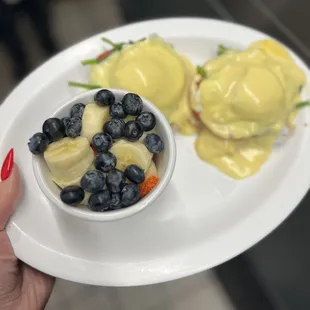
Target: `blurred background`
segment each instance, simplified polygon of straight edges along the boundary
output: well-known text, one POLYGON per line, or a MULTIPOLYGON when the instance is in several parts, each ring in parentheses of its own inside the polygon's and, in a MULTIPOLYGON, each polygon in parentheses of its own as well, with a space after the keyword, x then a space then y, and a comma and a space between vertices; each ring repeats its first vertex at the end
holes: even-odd
POLYGON ((0 87, 0 102, 22 78, 52 55, 77 42, 105 30, 127 23, 145 19, 176 16, 195 16, 216 18, 239 22, 262 30, 275 36, 294 48, 309 61, 310 49, 310 38, 305 23, 308 17, 308 2, 300 0, 195 0, 188 1, 170 0, 36 0, 0 0, 0 73, 2 80, 0 87))
POLYGON ((97 33, 124 23, 124 19, 119 5, 116 0, 0 0, 0 74, 1 78, 0 93, 0 100, 2 100, 12 89, 20 79, 45 61, 51 56, 77 42, 97 33))
MULTIPOLYGON (((301 0, 150 0, 0 0, 0 104, 20 80, 54 54, 77 42, 95 34, 120 25, 145 19, 176 16, 195 16, 221 19, 244 24, 261 30, 281 40, 294 50, 308 63, 310 62, 310 38, 307 23, 309 16, 310 2, 301 0)), ((261 242, 240 256, 212 270, 185 279, 158 285, 135 288, 102 288, 83 285, 58 280, 47 309, 74 310, 84 309, 127 310, 206 310, 310 310, 310 224, 309 194, 292 215, 277 229, 261 242)))

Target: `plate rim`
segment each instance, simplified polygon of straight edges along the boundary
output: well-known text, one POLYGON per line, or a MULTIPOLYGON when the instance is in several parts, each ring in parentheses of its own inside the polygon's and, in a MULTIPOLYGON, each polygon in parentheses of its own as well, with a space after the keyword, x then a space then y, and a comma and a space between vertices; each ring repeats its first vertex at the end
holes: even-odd
MULTIPOLYGON (((266 236, 285 220, 298 205, 307 192, 310 182, 310 173, 300 175, 300 186, 294 189, 284 201, 281 207, 281 213, 276 216, 266 216, 270 210, 269 207, 278 201, 277 196, 271 195, 267 201, 259 208, 252 213, 245 219, 237 224, 229 231, 230 239, 236 240, 242 236, 242 244, 234 250, 234 242, 230 242, 223 251, 223 239, 227 242, 226 231, 210 243, 216 242, 218 247, 222 247, 219 255, 221 259, 216 258, 198 266, 192 263, 191 257, 201 255, 201 248, 197 246, 187 250, 181 261, 177 254, 165 259, 167 264, 171 264, 174 262, 179 262, 183 264, 183 269, 172 269, 166 273, 164 264, 154 271, 146 265, 144 270, 141 266, 132 266, 133 274, 140 271, 140 276, 131 276, 130 280, 106 277, 105 279, 91 278, 86 271, 85 266, 94 262, 89 262, 81 259, 84 268, 80 267, 80 271, 84 271, 83 275, 74 272, 69 268, 59 269, 55 263, 53 268, 48 269, 44 259, 41 259, 41 255, 50 257, 51 261, 58 260, 52 250, 48 249, 49 251, 33 239, 25 234, 14 222, 14 217, 7 227, 7 231, 12 242, 16 256, 23 261, 35 268, 44 272, 60 278, 72 281, 96 285, 121 286, 131 286, 153 284, 178 279, 187 276, 209 269, 226 261, 236 256, 249 248, 258 242, 266 236), (254 229, 249 218, 255 217, 255 221, 264 223, 264 229, 254 229), (246 237, 241 233, 245 231, 252 231, 246 237), (33 259, 33 253, 38 257, 33 259), (15 242, 16 238, 18 238, 18 242, 15 242)), ((118 31, 122 31, 139 27, 147 28, 148 26, 163 25, 167 23, 188 26, 201 23, 206 26, 223 25, 242 30, 250 31, 258 36, 265 37, 272 37, 264 33, 249 27, 230 22, 206 18, 168 18, 148 20, 123 26, 108 30, 81 41, 66 49, 42 65, 34 71, 13 90, 6 99, 1 106, 1 114, 7 113, 12 115, 15 113, 9 111, 11 102, 20 98, 37 79, 44 72, 58 60, 69 55, 81 45, 89 46, 102 35, 109 35, 118 31)), ((290 168, 283 182, 288 180, 300 158, 296 158, 295 162, 290 168)), ((293 53, 303 64, 307 67, 300 57, 293 53)), ((6 130, 0 134, 0 136, 6 136, 6 130)), ((37 88, 40 89, 44 86, 44 82, 37 88)), ((307 110, 307 119, 309 119, 310 114, 307 110)), ((81 49, 81 57, 85 51, 81 49)), ((125 269, 119 268, 119 273, 125 269)), ((305 134, 302 139, 306 139, 307 135, 305 134)), ((300 152, 299 157, 304 153, 300 152)), ((33 97, 33 93, 28 95, 33 97)), ((310 154, 310 145, 308 151, 310 154)))

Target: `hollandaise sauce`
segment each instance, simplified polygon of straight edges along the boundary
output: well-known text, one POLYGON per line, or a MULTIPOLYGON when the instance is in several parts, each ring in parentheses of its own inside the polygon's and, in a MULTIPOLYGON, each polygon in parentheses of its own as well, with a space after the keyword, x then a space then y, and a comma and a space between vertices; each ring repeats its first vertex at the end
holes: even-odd
POLYGON ((306 84, 305 74, 297 65, 283 46, 272 40, 264 40, 251 44, 245 51, 235 51, 231 50, 219 57, 208 62, 204 68, 209 76, 200 83, 198 101, 194 103, 195 109, 199 108, 200 117, 203 127, 195 144, 197 152, 200 158, 214 165, 226 174, 236 179, 245 178, 256 173, 272 153, 272 147, 279 134, 284 127, 294 127, 294 121, 297 115, 296 104, 300 99, 300 88, 306 84))
POLYGON ((181 133, 188 134, 194 133, 196 129, 191 120, 192 116, 189 100, 189 86, 194 76, 195 72, 194 68, 188 59, 174 51, 173 47, 158 36, 153 36, 143 41, 128 45, 112 54, 102 63, 91 66, 91 83, 97 85, 109 88, 119 88, 136 93, 148 99, 159 108, 171 123, 176 126, 181 133))
POLYGON ((272 152, 272 147, 278 135, 275 132, 272 134, 254 137, 250 139, 222 139, 212 133, 209 129, 205 128, 200 133, 195 143, 195 147, 198 155, 202 160, 206 161, 220 169, 224 173, 233 178, 238 179, 242 179, 255 174, 270 156, 272 152))

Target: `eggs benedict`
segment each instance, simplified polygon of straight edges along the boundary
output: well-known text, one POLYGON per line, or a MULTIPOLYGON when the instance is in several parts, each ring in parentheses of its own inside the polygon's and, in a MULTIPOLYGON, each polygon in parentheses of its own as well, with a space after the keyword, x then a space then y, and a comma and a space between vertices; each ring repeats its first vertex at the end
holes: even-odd
POLYGON ((92 65, 90 71, 90 84, 97 85, 108 88, 118 88, 137 93, 149 100, 159 108, 171 123, 183 134, 191 134, 195 133, 196 129, 192 122, 192 116, 189 98, 189 86, 195 74, 195 70, 193 66, 186 57, 177 53, 172 46, 159 37, 155 35, 144 40, 126 45, 115 51, 101 63, 92 65))
POLYGON ((192 106, 195 113, 199 115, 202 127, 196 142, 196 149, 200 158, 214 165, 226 174, 237 179, 244 178, 256 173, 271 154, 273 144, 284 127, 294 127, 294 121, 297 115, 296 103, 300 101, 300 89, 306 84, 306 78, 304 73, 296 64, 286 49, 280 44, 272 40, 263 40, 251 44, 246 50, 240 51, 230 49, 218 57, 207 62, 204 67, 207 74, 206 78, 197 75, 192 86, 192 106))

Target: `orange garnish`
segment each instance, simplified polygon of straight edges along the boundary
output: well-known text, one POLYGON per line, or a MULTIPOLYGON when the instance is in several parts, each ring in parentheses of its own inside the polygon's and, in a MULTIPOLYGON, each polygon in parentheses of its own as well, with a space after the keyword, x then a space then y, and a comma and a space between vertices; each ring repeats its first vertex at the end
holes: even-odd
POLYGON ((103 61, 105 59, 109 56, 110 56, 113 51, 114 50, 109 50, 105 51, 96 57, 96 58, 98 61, 99 62, 103 61))
POLYGON ((139 185, 140 192, 140 196, 143 197, 145 196, 152 191, 155 186, 159 183, 159 178, 156 176, 150 176, 150 177, 146 179, 143 183, 139 185))

